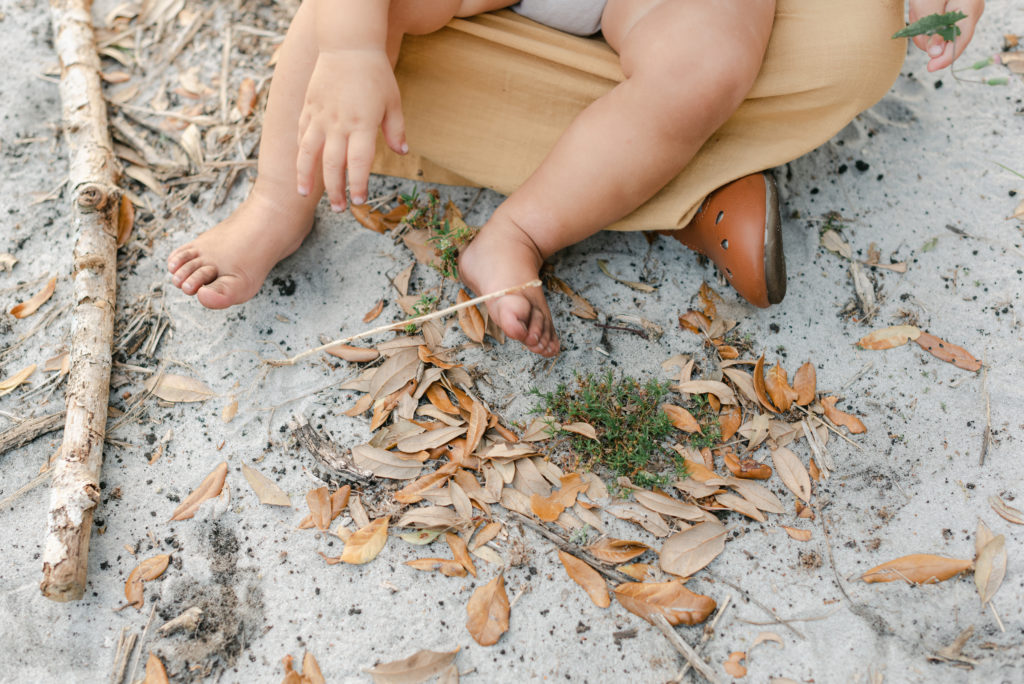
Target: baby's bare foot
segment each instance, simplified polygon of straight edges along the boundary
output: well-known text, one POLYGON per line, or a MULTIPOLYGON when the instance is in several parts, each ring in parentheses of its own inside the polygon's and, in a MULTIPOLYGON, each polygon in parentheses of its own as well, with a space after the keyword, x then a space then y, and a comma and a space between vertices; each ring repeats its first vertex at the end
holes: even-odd
POLYGON ((270 270, 275 264, 295 251, 311 229, 315 204, 308 202, 279 202, 260 193, 257 188, 237 210, 227 219, 171 253, 167 261, 173 284, 189 295, 196 295, 202 305, 211 309, 222 309, 248 300, 257 293, 270 270))
MULTIPOLYGON (((460 278, 479 296, 517 285, 536 279, 543 259, 533 241, 513 223, 495 215, 484 227, 459 257, 460 278)), ((542 289, 534 287, 487 302, 488 312, 508 336, 523 343, 531 351, 549 358, 559 354, 559 340, 542 289)))

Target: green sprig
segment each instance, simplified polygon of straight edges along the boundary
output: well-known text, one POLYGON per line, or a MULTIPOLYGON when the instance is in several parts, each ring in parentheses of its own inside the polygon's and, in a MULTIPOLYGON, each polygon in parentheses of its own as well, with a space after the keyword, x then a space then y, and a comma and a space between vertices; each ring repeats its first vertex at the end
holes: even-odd
POLYGON ((938 35, 948 42, 952 41, 961 34, 961 30, 956 24, 963 19, 967 18, 967 15, 959 11, 928 15, 910 24, 903 29, 895 33, 891 38, 906 38, 921 35, 938 35))

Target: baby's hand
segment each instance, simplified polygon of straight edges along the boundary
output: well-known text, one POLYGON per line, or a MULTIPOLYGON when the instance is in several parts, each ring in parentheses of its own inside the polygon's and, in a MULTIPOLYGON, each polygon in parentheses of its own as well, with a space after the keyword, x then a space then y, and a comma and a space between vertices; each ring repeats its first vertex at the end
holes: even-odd
POLYGON ((948 42, 938 35, 919 35, 912 39, 915 45, 931 57, 927 67, 930 73, 949 66, 960 56, 971 40, 976 25, 984 10, 984 0, 910 0, 910 23, 932 14, 960 11, 968 16, 956 24, 961 30, 961 34, 952 42, 948 42))
POLYGON ((383 50, 360 49, 321 52, 310 79, 298 128, 297 188, 300 195, 307 196, 314 185, 318 165, 322 165, 324 183, 333 211, 341 211, 346 207, 345 188, 346 169, 353 203, 360 204, 366 201, 368 178, 373 160, 378 126, 382 127, 385 139, 390 148, 399 153, 407 152, 399 92, 389 59, 383 50))

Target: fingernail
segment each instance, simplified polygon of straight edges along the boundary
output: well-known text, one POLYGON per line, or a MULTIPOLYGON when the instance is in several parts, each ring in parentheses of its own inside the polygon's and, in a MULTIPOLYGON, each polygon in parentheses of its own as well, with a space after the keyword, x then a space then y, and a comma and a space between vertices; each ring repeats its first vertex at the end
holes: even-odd
POLYGON ((403 142, 400 149, 402 154, 407 154, 409 150, 409 147, 407 143, 403 142))
POLYGON ((944 44, 937 44, 929 47, 928 50, 928 54, 934 57, 940 56, 944 50, 944 44))
POLYGON ((298 194, 303 197, 308 196, 309 191, 307 187, 300 185, 297 189, 298 194))

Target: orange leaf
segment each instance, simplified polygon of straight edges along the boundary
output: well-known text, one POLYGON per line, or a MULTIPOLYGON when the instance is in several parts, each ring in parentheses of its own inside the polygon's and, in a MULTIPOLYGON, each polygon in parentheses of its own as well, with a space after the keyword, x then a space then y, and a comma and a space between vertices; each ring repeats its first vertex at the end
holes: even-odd
POLYGON ((562 550, 558 550, 558 556, 564 566, 569 577, 583 588, 597 607, 606 608, 611 604, 606 583, 599 573, 582 560, 562 550))
POLYGON ((430 403, 442 412, 457 416, 460 415, 460 411, 450 400, 445 390, 440 384, 435 382, 428 387, 425 393, 430 403))
POLYGON ((376 520, 354 532, 345 544, 341 559, 344 563, 355 564, 364 564, 374 559, 385 546, 388 534, 389 516, 385 516, 376 520))
POLYGON ((378 317, 382 312, 384 305, 384 299, 379 299, 372 309, 367 312, 362 319, 363 323, 369 323, 378 317))
POLYGON ((227 475, 228 467, 226 462, 222 462, 207 476, 193 492, 189 494, 173 512, 170 520, 175 521, 183 520, 192 518, 203 502, 208 499, 219 495, 223 487, 227 475))
POLYGON ((651 568, 650 564, 638 563, 622 565, 616 569, 639 582, 645 581, 651 573, 651 568))
POLYGON ((945 341, 927 332, 922 332, 915 341, 918 345, 937 358, 969 371, 975 372, 981 369, 982 363, 963 348, 945 341))
POLYGON ((317 528, 321 530, 326 530, 330 527, 332 508, 328 487, 323 486, 307 492, 306 500, 310 510, 310 514, 312 521, 317 528))
POLYGON ((741 459, 731 452, 724 455, 723 460, 726 466, 735 477, 745 479, 767 479, 771 477, 773 470, 766 464, 761 463, 749 458, 745 458, 741 459))
POLYGON ((349 362, 366 362, 373 361, 379 358, 380 354, 376 349, 372 349, 353 346, 345 344, 339 344, 323 350, 328 354, 349 362))
POLYGON ((28 300, 13 306, 9 313, 20 320, 36 312, 40 306, 44 303, 51 297, 55 290, 57 278, 53 277, 48 282, 44 288, 28 300))
POLYGON ((467 605, 467 617, 466 628, 474 639, 482 646, 490 646, 496 643, 508 629, 509 623, 510 606, 505 587, 503 575, 498 575, 485 585, 478 587, 474 592, 467 605))
POLYGON ((442 574, 449 577, 464 577, 467 573, 465 566, 458 561, 453 559, 433 558, 423 558, 406 561, 406 565, 420 571, 438 571, 442 574))
POLYGON ((812 532, 809 530, 802 529, 786 526, 781 526, 782 528, 789 536, 795 540, 805 542, 810 540, 812 536, 812 532))
POLYGON ((897 580, 903 580, 915 584, 925 584, 943 581, 969 569, 972 565, 972 561, 927 554, 912 554, 895 559, 877 566, 864 573, 861 578, 867 583, 886 582, 897 580))
POLYGON ((778 409, 773 405, 768 396, 766 388, 766 382, 764 376, 764 356, 763 353, 756 363, 753 372, 753 382, 755 393, 760 403, 767 409, 777 413, 778 409))
POLYGON ((727 527, 718 522, 704 521, 673 535, 666 540, 662 548, 659 564, 663 571, 683 577, 689 577, 706 566, 723 552, 727 527))
POLYGON ((835 424, 847 427, 852 435, 866 432, 866 427, 860 419, 852 415, 839 410, 834 407, 839 398, 832 396, 822 398, 821 403, 824 408, 825 416, 835 424))
MULTIPOLYGON (((467 336, 473 341, 478 343, 482 343, 485 335, 486 327, 482 316, 479 310, 476 306, 471 306, 457 311, 459 325, 467 336)), ((471 299, 465 290, 460 290, 457 296, 457 303, 461 304, 471 299)))
POLYGON ((684 408, 674 405, 666 403, 662 404, 661 408, 669 418, 675 428, 688 433, 696 433, 701 432, 701 428, 698 422, 689 411, 684 408))
POLYGON ((904 345, 908 342, 917 339, 921 334, 920 329, 915 326, 907 325, 899 325, 873 331, 859 340, 856 344, 863 349, 872 350, 882 350, 889 349, 904 345))
POLYGON ((778 363, 769 370, 765 377, 765 388, 772 402, 780 411, 785 412, 789 410, 792 402, 798 398, 798 393, 789 385, 785 370, 778 363))
POLYGON ((650 547, 640 542, 609 537, 605 537, 596 543, 584 548, 600 560, 612 563, 622 563, 633 559, 645 553, 650 547))
POLYGON ((775 469, 783 483, 799 498, 808 503, 811 495, 811 487, 809 474, 799 459, 792 451, 785 447, 780 447, 772 451, 772 458, 775 465, 775 469))
POLYGON ((537 517, 546 522, 554 522, 565 509, 565 506, 557 492, 545 497, 536 494, 532 494, 530 498, 530 506, 531 510, 537 517))
POLYGON ((168 684, 169 680, 164 666, 158 657, 150 651, 145 668, 145 677, 142 684, 168 684))
POLYGON ((470 556, 466 542, 462 538, 455 534, 451 533, 446 533, 445 538, 453 554, 454 559, 460 563, 469 573, 475 577, 477 576, 476 568, 470 556))
POLYGON ((382 234, 388 232, 389 226, 384 223, 383 216, 379 211, 371 210, 369 205, 363 204, 359 205, 355 204, 350 204, 350 210, 354 218, 363 226, 371 230, 382 234))
POLYGON ((143 561, 131 571, 125 585, 125 596, 129 603, 138 609, 142 608, 144 601, 143 582, 158 578, 168 566, 171 556, 167 554, 162 554, 147 559, 143 561))
POLYGON ((729 657, 723 664, 723 668, 731 677, 738 678, 744 677, 747 673, 747 668, 740 663, 747 658, 746 652, 737 651, 731 653, 729 657))
POLYGON ((134 205, 126 195, 122 195, 120 202, 119 209, 117 231, 116 246, 121 247, 126 244, 131 234, 134 225, 135 213, 135 209, 134 205))
POLYGON ((654 615, 661 614, 673 625, 683 624, 690 625, 698 624, 707 618, 716 608, 716 602, 710 597, 694 593, 687 589, 678 580, 662 583, 624 583, 617 586, 614 591, 617 599, 624 608, 650 622, 654 615))
POLYGON ((312 653, 305 651, 302 662, 303 674, 303 684, 326 684, 326 680, 323 675, 318 663, 312 653))
POLYGON ((794 377, 793 386, 797 393, 796 403, 801 406, 805 406, 812 402, 816 395, 816 369, 812 363, 806 362, 797 371, 794 377))
POLYGON ((722 442, 728 442, 733 436, 742 424, 742 409, 737 405, 726 405, 719 415, 719 420, 722 437, 722 442))
POLYGON ((236 105, 243 118, 249 117, 253 110, 257 99, 257 95, 254 78, 244 78, 240 84, 236 101, 236 105))

